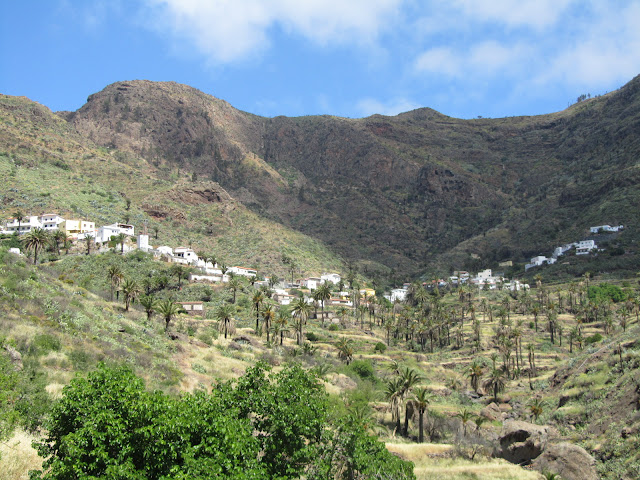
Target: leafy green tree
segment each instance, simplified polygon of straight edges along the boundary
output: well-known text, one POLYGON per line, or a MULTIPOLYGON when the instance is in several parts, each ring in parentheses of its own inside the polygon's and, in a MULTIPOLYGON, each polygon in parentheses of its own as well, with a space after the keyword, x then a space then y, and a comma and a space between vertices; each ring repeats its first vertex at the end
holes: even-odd
POLYGON ((34 256, 34 265, 36 265, 38 257, 38 252, 44 248, 49 242, 49 235, 47 231, 41 228, 35 228, 28 232, 23 239, 25 250, 33 250, 34 256))
POLYGON ((454 415, 461 420, 463 428, 463 437, 467 437, 468 422, 472 420, 473 418, 473 414, 469 409, 465 408, 464 408, 459 412, 454 415))
POLYGON ((13 213, 13 217, 17 220, 18 224, 18 228, 17 232, 20 233, 21 223, 24 218, 24 215, 22 211, 21 210, 17 210, 13 213))
POLYGON ((61 230, 56 230, 51 233, 50 240, 52 246, 55 250, 57 255, 60 256, 60 249, 61 245, 64 245, 67 240, 67 234, 61 230))
POLYGON ((375 437, 367 433, 367 423, 353 413, 337 420, 335 427, 325 431, 327 439, 321 447, 315 460, 307 474, 308 480, 324 480, 328 479, 337 480, 376 479, 415 480, 413 464, 397 457, 387 450, 384 444, 375 437))

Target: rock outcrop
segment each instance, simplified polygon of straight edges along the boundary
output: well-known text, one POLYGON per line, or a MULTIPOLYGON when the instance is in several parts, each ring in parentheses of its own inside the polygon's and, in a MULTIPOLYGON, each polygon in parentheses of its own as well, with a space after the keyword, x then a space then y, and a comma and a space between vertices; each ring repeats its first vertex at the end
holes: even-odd
POLYGON ((547 471, 558 474, 563 480, 598 480, 599 477, 595 467, 595 460, 586 450, 579 446, 566 442, 555 444, 548 444, 543 453, 536 458, 532 463, 533 468, 541 472, 547 471))

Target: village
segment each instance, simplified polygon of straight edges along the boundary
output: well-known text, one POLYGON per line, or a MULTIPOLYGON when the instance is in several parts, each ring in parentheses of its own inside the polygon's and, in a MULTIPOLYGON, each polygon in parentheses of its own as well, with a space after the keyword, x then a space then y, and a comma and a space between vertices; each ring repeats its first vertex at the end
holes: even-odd
MULTIPOLYGON (((106 252, 116 248, 122 253, 138 250, 151 254, 156 260, 185 266, 194 269, 187 275, 190 283, 227 283, 235 276, 247 278, 253 287, 270 289, 272 300, 282 306, 291 305, 300 294, 307 303, 324 307, 337 306, 352 308, 359 305, 360 301, 376 296, 375 289, 365 286, 354 291, 346 288, 344 279, 337 272, 326 272, 319 275, 288 280, 261 276, 256 268, 219 264, 216 258, 183 246, 173 247, 165 245, 151 246, 146 224, 136 237, 134 224, 117 223, 96 227, 94 222, 80 218, 66 219, 54 212, 35 216, 17 215, 6 222, 0 231, 4 235, 23 235, 38 229, 51 233, 58 232, 63 242, 85 242, 88 254, 94 244, 93 253, 106 252), (320 297, 317 290, 324 285, 328 287, 320 297)), ((516 292, 529 289, 530 285, 515 279, 508 279, 503 272, 485 269, 473 275, 467 271, 455 271, 447 278, 439 278, 420 284, 428 291, 435 289, 455 289, 465 284, 481 290, 502 290, 516 292)), ((554 264, 561 256, 575 248, 575 255, 587 255, 599 251, 593 238, 557 246, 550 257, 541 255, 533 257, 524 270, 554 264)), ((393 304, 406 301, 411 289, 412 283, 404 283, 401 287, 385 292, 383 297, 393 304)), ((204 302, 178 302, 188 314, 204 314, 204 302)), ((592 234, 620 232, 624 226, 599 225, 589 229, 592 234)), ((512 267, 512 261, 505 261, 499 267, 512 267)), ((328 311, 323 313, 329 320, 335 313, 328 311)), ((13 253, 22 254, 18 248, 12 248, 13 253)))

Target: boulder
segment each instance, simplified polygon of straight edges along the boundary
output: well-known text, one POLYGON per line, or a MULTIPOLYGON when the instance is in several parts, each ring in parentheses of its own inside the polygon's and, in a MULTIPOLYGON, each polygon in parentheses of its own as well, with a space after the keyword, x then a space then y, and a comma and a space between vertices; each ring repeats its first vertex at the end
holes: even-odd
POLYGON ((23 364, 22 357, 19 351, 9 345, 5 345, 4 347, 15 370, 20 372, 23 368, 23 364))
POLYGON ((502 413, 499 408, 497 404, 492 402, 480 411, 480 416, 481 416, 491 421, 494 421, 500 419, 502 413))
POLYGON ((528 465, 543 452, 549 439, 550 427, 537 425, 526 422, 513 420, 506 420, 499 438, 500 450, 497 455, 513 463, 524 465, 528 465))
POLYGON ((534 460, 532 464, 533 468, 541 472, 547 471, 558 474, 563 480, 599 480, 595 465, 595 460, 586 450, 579 446, 569 443, 564 442, 556 444, 548 444, 543 453, 534 460))

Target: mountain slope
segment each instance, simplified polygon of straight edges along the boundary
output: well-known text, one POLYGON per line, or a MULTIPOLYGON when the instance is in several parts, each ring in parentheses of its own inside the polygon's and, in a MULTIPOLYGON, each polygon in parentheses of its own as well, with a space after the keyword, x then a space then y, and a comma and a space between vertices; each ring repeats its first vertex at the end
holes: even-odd
POLYGON ((463 241, 472 239, 470 250, 491 259, 500 248, 521 260, 556 242, 574 240, 592 223, 637 224, 637 211, 633 207, 638 197, 636 160, 640 151, 637 134, 640 123, 640 77, 616 92, 580 103, 562 112, 543 116, 468 120, 453 119, 426 108, 392 117, 375 116, 356 120, 328 116, 262 118, 234 109, 225 102, 183 85, 140 81, 113 84, 91 97, 83 108, 66 116, 79 132, 103 145, 134 152, 159 167, 180 168, 217 181, 235 198, 259 214, 322 240, 337 252, 352 260, 373 261, 388 268, 418 273, 435 262, 442 266, 466 261, 467 253, 441 256, 463 241), (487 246, 481 240, 494 229, 509 232, 487 246))

